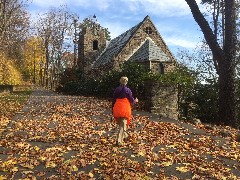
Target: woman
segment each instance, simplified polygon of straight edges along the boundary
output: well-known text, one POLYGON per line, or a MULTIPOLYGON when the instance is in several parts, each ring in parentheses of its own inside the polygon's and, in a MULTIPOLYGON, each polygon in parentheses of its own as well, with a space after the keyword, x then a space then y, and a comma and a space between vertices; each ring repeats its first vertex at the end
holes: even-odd
POLYGON ((120 146, 122 145, 123 141, 123 139, 127 137, 127 132, 126 134, 127 127, 130 123, 130 121, 132 117, 131 105, 133 105, 138 102, 138 98, 134 99, 132 95, 132 91, 126 86, 128 82, 128 78, 126 77, 121 77, 120 80, 120 86, 115 89, 113 96, 112 107, 113 115, 117 122, 119 126, 119 131, 117 136, 117 140, 116 144, 120 146))

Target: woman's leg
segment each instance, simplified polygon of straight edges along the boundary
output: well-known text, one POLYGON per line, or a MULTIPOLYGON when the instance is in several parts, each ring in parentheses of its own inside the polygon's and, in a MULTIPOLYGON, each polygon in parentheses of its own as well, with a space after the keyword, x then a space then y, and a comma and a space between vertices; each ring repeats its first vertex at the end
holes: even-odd
POLYGON ((123 118, 118 118, 119 125, 119 129, 117 137, 117 142, 120 146, 123 142, 123 140, 127 135, 126 136, 127 124, 127 119, 123 118))
POLYGON ((127 119, 123 119, 123 133, 122 142, 123 140, 123 139, 128 137, 127 128, 127 119))

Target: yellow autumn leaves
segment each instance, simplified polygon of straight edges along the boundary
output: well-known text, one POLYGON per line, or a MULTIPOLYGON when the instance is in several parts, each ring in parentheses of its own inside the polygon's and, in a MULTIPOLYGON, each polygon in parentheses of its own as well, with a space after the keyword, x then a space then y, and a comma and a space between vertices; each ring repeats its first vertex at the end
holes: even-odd
POLYGON ((40 38, 29 38, 26 42, 25 46, 22 50, 21 59, 19 54, 18 59, 9 58, 5 52, 1 51, 0 52, 0 85, 16 85, 25 84, 30 82, 31 84, 33 81, 34 75, 35 77, 36 82, 38 82, 40 78, 40 68, 44 68, 39 66, 43 66, 45 62, 44 49, 41 44, 42 44, 42 42, 40 38))
POLYGON ((117 125, 107 121, 111 115, 104 113, 111 102, 108 101, 85 97, 63 96, 58 95, 49 97, 41 95, 41 100, 44 104, 37 103, 40 96, 35 99, 35 106, 31 106, 29 113, 17 121, 12 123, 11 129, 0 141, 2 147, 11 149, 10 155, 4 161, 0 161, 0 171, 4 171, 7 176, 0 176, 3 179, 12 175, 19 174, 30 179, 42 179, 46 177, 47 172, 56 173, 50 178, 60 179, 64 177, 66 179, 89 179, 93 178, 116 179, 149 179, 153 178, 162 179, 178 179, 179 175, 191 177, 191 179, 205 179, 210 177, 213 179, 237 179, 236 173, 234 174, 239 167, 239 143, 233 140, 219 141, 209 135, 197 135, 173 123, 163 122, 154 122, 149 120, 147 116, 136 115, 133 122, 128 129, 129 139, 125 143, 123 147, 115 147, 116 137, 117 125), (226 159, 237 164, 235 165, 224 166, 222 162, 226 159), (48 114, 45 117, 39 116, 39 114, 48 114), (48 101, 49 98, 53 98, 53 102, 48 101), (59 104, 55 102, 63 102, 65 103, 59 104))
POLYGON ((17 85, 22 83, 22 76, 18 69, 17 68, 15 60, 7 58, 7 56, 2 52, 0 52, 0 86, 1 84, 12 85, 17 85))

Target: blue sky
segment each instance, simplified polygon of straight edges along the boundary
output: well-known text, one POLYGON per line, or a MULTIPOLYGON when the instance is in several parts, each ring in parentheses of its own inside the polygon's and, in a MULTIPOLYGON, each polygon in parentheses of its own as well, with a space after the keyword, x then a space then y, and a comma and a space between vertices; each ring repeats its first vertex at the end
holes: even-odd
MULTIPOLYGON (((203 35, 194 19, 188 6, 185 0, 60 0, 56 1, 46 0, 32 0, 28 8, 33 17, 40 13, 40 14, 48 11, 50 7, 58 7, 61 5, 66 5, 72 13, 78 14, 80 21, 87 17, 91 16, 95 14, 99 23, 111 32, 111 37, 114 38, 137 24, 145 18, 148 14, 171 51, 175 57, 179 49, 191 50, 203 39, 203 35)), ((195 0, 199 3, 201 0, 195 0)))

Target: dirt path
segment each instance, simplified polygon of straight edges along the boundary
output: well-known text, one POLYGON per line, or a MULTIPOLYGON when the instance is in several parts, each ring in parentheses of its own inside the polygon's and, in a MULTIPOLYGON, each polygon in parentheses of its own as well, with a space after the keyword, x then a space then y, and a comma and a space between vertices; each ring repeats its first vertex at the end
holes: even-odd
POLYGON ((33 179, 145 179, 229 179, 240 179, 240 144, 231 137, 223 138, 206 131, 193 125, 166 118, 160 118, 147 112, 133 111, 134 118, 129 129, 130 137, 122 148, 114 146, 116 138, 117 125, 110 122, 111 115, 110 108, 111 102, 91 97, 67 96, 57 94, 53 92, 41 90, 34 91, 29 100, 22 110, 15 116, 2 135, 0 143, 0 179, 22 179, 26 178, 33 179))

